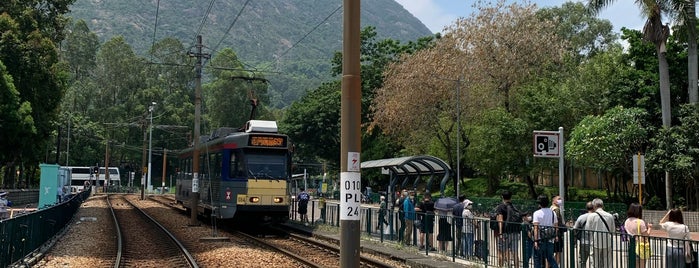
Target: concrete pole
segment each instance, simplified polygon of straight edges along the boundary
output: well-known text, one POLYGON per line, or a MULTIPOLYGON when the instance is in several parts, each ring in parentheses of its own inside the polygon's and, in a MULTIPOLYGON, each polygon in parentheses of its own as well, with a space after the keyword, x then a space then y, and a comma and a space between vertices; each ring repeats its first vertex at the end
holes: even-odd
POLYGON ((360 0, 343 0, 344 9, 343 20, 343 70, 341 100, 341 173, 340 244, 340 264, 342 268, 360 267, 360 215, 359 211, 361 200, 361 175, 360 171, 361 137, 361 87, 360 64, 360 0))
POLYGON ((192 190, 190 202, 191 205, 190 226, 198 226, 199 224, 197 217, 198 211, 199 189, 198 183, 199 183, 200 151, 199 149, 200 143, 200 131, 201 109, 201 82, 202 62, 202 58, 209 56, 202 53, 202 38, 199 34, 197 37, 197 45, 196 43, 197 52, 193 56, 197 57, 196 66, 195 89, 195 97, 194 102, 195 106, 193 155, 192 164, 193 175, 192 182, 192 190))
POLYGON ((461 79, 456 81, 456 101, 457 123, 457 142, 456 147, 457 145, 456 156, 456 180, 455 184, 456 194, 456 198, 458 199, 460 195, 459 189, 460 177, 460 148, 461 144, 460 142, 461 137, 460 112, 460 83, 461 79))
POLYGON ((164 149, 163 152, 163 158, 162 173, 161 190, 161 194, 163 194, 165 193, 164 186, 165 186, 167 162, 167 149, 164 149))
MULTIPOLYGON (((564 139, 564 131, 563 127, 559 127, 559 148, 560 152, 559 157, 559 195, 561 199, 565 201, 565 190, 564 183, 565 185, 564 170, 564 158, 565 154, 564 147, 565 142, 564 139)), ((561 204, 560 210, 561 216, 564 220, 564 204, 561 204)))
POLYGON ((155 102, 152 102, 150 106, 149 107, 150 116, 149 133, 149 138, 148 157, 147 178, 147 187, 149 194, 152 190, 152 184, 151 180, 152 176, 152 143, 153 121, 153 114, 155 102))

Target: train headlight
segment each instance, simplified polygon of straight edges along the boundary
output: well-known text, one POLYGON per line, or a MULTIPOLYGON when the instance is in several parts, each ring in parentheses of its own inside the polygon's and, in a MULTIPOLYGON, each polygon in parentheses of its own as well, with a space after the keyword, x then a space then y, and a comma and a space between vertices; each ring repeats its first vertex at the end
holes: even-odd
POLYGON ((274 197, 273 201, 275 202, 273 203, 282 203, 284 201, 283 197, 274 197))
POLYGON ((251 203, 258 203, 260 201, 259 197, 250 197, 249 200, 251 203))

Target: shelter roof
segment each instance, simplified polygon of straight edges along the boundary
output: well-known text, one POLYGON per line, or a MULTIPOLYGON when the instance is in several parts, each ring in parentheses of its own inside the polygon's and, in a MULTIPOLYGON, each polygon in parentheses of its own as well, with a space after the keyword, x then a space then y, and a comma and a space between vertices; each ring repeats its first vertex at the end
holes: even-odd
POLYGON ((397 175, 426 175, 443 174, 448 172, 450 168, 448 164, 442 160, 432 156, 424 155, 422 156, 408 156, 395 158, 366 161, 361 163, 361 168, 375 168, 379 167, 387 169, 397 175))

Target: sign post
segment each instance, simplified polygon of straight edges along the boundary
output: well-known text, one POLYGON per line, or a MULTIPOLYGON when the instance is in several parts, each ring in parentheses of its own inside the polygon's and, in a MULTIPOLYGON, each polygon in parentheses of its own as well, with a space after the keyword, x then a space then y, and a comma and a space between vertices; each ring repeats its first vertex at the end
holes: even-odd
MULTIPOLYGON (((563 127, 559 127, 559 131, 534 131, 533 144, 534 157, 557 158, 559 159, 559 196, 564 200, 565 191, 564 186, 564 132, 563 127)), ((561 216, 564 216, 564 209, 562 204, 561 207, 561 216)))
POLYGON ((639 204, 642 205, 642 185, 645 184, 645 157, 639 152, 632 157, 633 167, 633 183, 638 184, 639 188, 639 204))

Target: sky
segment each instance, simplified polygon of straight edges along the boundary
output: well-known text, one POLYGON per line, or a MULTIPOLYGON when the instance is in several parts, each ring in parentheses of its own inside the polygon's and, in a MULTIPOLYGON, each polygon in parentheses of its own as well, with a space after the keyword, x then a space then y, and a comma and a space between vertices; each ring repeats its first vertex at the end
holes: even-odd
MULTIPOLYGON (((434 33, 441 32, 444 27, 450 25, 456 18, 463 17, 468 17, 474 10, 471 5, 477 1, 471 0, 395 0, 422 22, 434 33)), ((614 31, 620 34, 620 28, 625 27, 631 29, 641 30, 644 24, 645 20, 641 15, 640 11, 633 1, 625 0, 620 1, 616 1, 600 13, 599 17, 610 21, 614 27, 614 31)), ((562 0, 532 0, 530 1, 540 7, 544 7, 559 6, 568 1, 562 0)), ((585 3, 588 1, 581 1, 585 3)))

